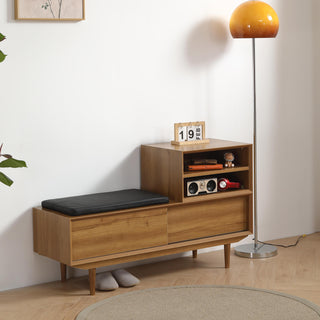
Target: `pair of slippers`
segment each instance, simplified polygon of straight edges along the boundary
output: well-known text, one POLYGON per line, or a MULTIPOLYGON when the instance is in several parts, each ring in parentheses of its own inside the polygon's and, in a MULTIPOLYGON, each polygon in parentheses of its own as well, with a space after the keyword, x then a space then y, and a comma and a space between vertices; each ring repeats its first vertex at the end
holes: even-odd
POLYGON ((96 276, 96 289, 106 291, 111 291, 116 289, 120 287, 118 286, 125 287, 131 287, 136 285, 140 283, 140 280, 127 271, 123 269, 119 269, 114 271, 110 272, 101 273, 96 276))

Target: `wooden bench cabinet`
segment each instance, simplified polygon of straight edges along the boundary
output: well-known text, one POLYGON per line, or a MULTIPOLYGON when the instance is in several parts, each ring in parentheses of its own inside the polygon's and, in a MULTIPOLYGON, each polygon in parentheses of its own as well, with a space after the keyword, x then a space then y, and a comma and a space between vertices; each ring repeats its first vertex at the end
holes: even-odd
POLYGON ((61 270, 61 279, 66 281, 66 266, 89 270, 90 286, 90 293, 95 294, 95 282, 96 268, 111 265, 193 250, 193 257, 197 257, 197 249, 220 245, 224 245, 225 253, 225 268, 230 266, 230 244, 239 241, 252 233, 252 192, 251 145, 219 140, 210 140, 210 144, 190 146, 174 146, 167 144, 145 145, 141 147, 141 189, 168 196, 171 201, 167 204, 156 205, 80 216, 68 216, 55 211, 39 208, 33 209, 34 251, 42 255, 60 262, 61 270), (191 197, 187 197, 185 191, 186 179, 212 175, 225 176, 236 179, 243 185, 243 189, 191 197), (235 168, 201 172, 189 172, 185 171, 185 165, 190 159, 203 157, 218 158, 219 163, 225 151, 232 151, 236 156, 236 164, 235 168))

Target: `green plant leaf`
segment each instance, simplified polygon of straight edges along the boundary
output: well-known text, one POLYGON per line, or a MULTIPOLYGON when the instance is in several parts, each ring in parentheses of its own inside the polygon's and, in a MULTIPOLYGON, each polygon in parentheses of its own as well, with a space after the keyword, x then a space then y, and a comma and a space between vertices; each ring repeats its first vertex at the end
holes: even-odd
POLYGON ((5 59, 7 55, 5 55, 1 50, 0 53, 0 62, 3 62, 5 59))
POLYGON ((0 32, 0 42, 6 39, 6 37, 2 34, 0 32))
POLYGON ((10 158, 5 160, 1 162, 0 163, 0 167, 5 168, 12 168, 27 167, 26 162, 22 160, 18 160, 13 158, 10 158))
POLYGON ((14 183, 13 182, 11 179, 1 172, 0 173, 0 182, 1 182, 6 185, 9 186, 10 186, 14 183))

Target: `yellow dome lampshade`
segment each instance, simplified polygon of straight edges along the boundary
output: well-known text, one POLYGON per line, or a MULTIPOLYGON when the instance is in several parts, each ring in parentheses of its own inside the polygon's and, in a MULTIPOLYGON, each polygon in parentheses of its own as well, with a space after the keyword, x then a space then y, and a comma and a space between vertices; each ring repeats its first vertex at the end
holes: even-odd
POLYGON ((233 38, 271 38, 276 37, 279 27, 279 20, 277 15, 274 9, 269 5, 261 1, 247 1, 238 6, 234 11, 231 17, 230 22, 230 30, 233 38))

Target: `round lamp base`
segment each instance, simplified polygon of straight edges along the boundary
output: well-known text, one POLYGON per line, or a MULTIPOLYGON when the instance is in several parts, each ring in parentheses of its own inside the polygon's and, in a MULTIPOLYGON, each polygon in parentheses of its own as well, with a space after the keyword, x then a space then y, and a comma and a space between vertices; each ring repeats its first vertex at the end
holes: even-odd
POLYGON ((275 246, 263 244, 257 243, 259 244, 249 244, 241 245, 235 248, 235 253, 237 256, 254 259, 265 258, 267 258, 272 257, 277 255, 277 249, 275 246))

